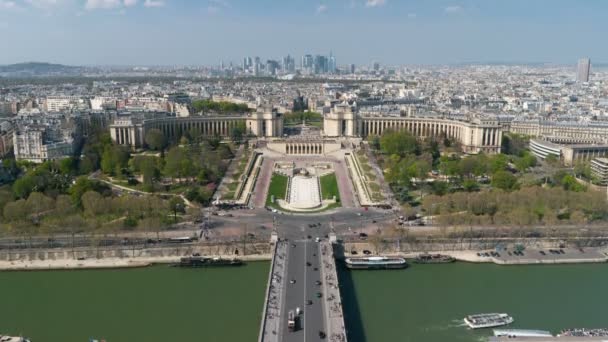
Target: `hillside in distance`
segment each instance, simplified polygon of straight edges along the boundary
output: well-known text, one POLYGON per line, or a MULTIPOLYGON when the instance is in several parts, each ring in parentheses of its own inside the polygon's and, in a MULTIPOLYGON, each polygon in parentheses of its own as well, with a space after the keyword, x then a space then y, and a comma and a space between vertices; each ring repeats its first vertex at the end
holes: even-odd
POLYGON ((75 66, 70 66, 40 62, 27 62, 25 63, 21 63, 6 65, 0 65, 0 76, 9 77, 21 77, 44 76, 54 76, 77 75, 81 74, 86 68, 75 66))

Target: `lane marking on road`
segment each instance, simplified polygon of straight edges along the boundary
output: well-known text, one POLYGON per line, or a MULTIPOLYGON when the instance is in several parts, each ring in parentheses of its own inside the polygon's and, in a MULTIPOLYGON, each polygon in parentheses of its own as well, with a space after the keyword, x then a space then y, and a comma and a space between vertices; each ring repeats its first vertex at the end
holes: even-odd
MULTIPOLYGON (((306 303, 307 283, 307 266, 308 268, 307 261, 307 241, 305 241, 304 244, 304 258, 305 262, 304 267, 304 291, 303 295, 304 311, 303 309, 304 315, 305 320, 306 318, 306 312, 305 314, 306 308, 306 303)), ((306 331, 304 323, 303 326, 304 327, 303 331, 304 339, 303 337, 304 342, 306 342, 306 331)))

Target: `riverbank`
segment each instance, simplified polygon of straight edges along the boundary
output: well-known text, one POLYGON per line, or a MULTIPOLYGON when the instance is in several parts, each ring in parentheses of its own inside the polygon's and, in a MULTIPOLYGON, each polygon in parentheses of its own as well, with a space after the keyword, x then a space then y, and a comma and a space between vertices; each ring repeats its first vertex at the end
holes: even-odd
MULTIPOLYGON (((53 270, 101 269, 136 268, 141 267, 145 267, 157 264, 168 264, 178 262, 181 257, 171 256, 170 257, 118 258, 85 259, 81 260, 75 259, 43 260, 20 260, 8 261, 4 260, 0 261, 0 271, 30 271, 53 270)), ((272 257, 269 255, 252 255, 238 257, 244 261, 268 261, 272 257)), ((231 258, 234 256, 218 255, 211 255, 208 257, 231 258)))
MULTIPOLYGON (((523 265, 546 264, 569 264, 592 263, 603 263, 608 262, 607 248, 587 247, 589 248, 571 248, 551 249, 527 248, 517 255, 513 249, 507 250, 502 250, 496 253, 496 250, 473 250, 451 251, 442 250, 432 251, 426 251, 423 253, 448 255, 459 261, 474 263, 492 263, 500 265, 523 265)), ((413 259, 424 252, 389 252, 381 254, 388 256, 399 256, 408 259, 413 259)), ((348 249, 348 245, 345 257, 354 256, 358 256, 362 254, 363 249, 348 249), (351 254, 353 250, 358 253, 355 255, 351 254)))

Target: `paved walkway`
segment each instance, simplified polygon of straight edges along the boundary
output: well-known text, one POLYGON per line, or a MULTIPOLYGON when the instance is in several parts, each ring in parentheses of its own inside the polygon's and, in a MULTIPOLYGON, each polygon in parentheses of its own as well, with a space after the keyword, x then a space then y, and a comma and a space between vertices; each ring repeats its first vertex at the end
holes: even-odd
POLYGON ((253 206, 257 208, 261 208, 265 207, 268 190, 268 186, 269 187, 275 160, 270 158, 264 157, 264 158, 255 188, 253 189, 254 193, 252 197, 253 199, 253 206))
POLYGON ((334 168, 340 194, 340 199, 343 207, 349 208, 356 207, 354 196, 354 190, 344 162, 342 161, 334 161, 334 168))

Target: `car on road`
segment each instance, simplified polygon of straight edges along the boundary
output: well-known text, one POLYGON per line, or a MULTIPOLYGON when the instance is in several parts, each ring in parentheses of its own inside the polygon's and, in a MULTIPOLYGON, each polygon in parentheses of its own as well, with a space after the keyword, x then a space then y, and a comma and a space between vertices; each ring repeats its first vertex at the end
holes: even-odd
POLYGON ((291 279, 290 282, 290 284, 295 284, 296 282, 296 280, 295 279, 291 279))
POLYGON ((324 339, 325 339, 326 335, 325 332, 321 331, 319 331, 319 338, 324 339))
POLYGON ((306 262, 306 266, 311 266, 312 264, 310 262, 306 262))
POLYGON ((320 285, 323 283, 319 280, 318 280, 316 281, 315 282, 316 285, 320 285))
POLYGON ((312 305, 312 300, 307 300, 306 303, 306 305, 312 305))
POLYGON ((317 298, 321 298, 322 297, 322 293, 321 292, 317 292, 316 294, 317 298))
POLYGON ((368 255, 372 254, 371 251, 367 250, 363 250, 363 254, 368 255))

